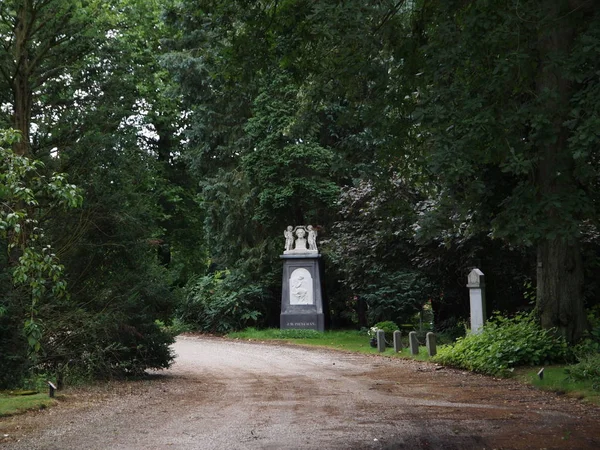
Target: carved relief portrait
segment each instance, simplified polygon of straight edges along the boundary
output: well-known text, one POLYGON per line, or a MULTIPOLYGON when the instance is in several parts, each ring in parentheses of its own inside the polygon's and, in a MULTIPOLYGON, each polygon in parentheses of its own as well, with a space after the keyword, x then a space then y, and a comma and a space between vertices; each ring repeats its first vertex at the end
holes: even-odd
POLYGON ((309 271, 303 268, 300 268, 293 271, 290 277, 289 281, 290 305, 311 305, 314 303, 313 298, 313 282, 312 277, 309 271))

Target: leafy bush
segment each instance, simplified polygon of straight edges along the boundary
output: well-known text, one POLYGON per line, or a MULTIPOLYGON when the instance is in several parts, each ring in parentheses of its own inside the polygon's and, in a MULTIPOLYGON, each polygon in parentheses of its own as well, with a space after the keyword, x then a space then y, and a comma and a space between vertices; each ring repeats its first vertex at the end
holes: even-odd
POLYGON ((600 305, 593 308, 588 312, 587 316, 589 327, 589 329, 584 332, 583 339, 574 348, 573 352, 579 360, 588 356, 600 353, 600 305))
POLYGON ((545 364, 562 361, 566 358, 567 345, 564 339, 558 336, 551 330, 543 330, 538 324, 533 314, 519 314, 513 318, 508 318, 497 315, 484 326, 480 334, 470 334, 463 338, 459 338, 454 345, 441 347, 435 360, 443 364, 455 366, 478 372, 494 375, 506 376, 515 366, 545 364))
POLYGON ((261 286, 251 283, 242 275, 226 271, 218 271, 213 274, 199 277, 191 280, 186 287, 184 298, 177 309, 176 316, 181 322, 192 325, 201 331, 223 333, 235 330, 239 330, 255 324, 262 314, 257 305, 264 305, 266 294, 261 286))
POLYGON ((379 322, 374 325, 371 329, 369 333, 372 337, 376 337, 376 330, 383 330, 385 333, 385 338, 388 343, 393 341, 393 332, 399 330, 399 327, 392 321, 382 321, 384 322, 379 322))
POLYGON ((570 366, 565 369, 566 374, 568 375, 568 379, 574 381, 592 381, 594 389, 600 389, 600 354, 588 355, 580 359, 579 363, 570 366))

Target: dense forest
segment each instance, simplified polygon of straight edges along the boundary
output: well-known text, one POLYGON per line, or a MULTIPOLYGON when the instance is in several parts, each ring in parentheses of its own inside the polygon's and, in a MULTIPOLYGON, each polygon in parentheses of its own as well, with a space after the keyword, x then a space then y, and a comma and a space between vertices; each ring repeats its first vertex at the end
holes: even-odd
POLYGON ((430 304, 436 331, 460 330, 469 314, 466 275, 474 266, 486 273, 488 311, 514 312, 535 309, 543 327, 554 328, 571 343, 577 343, 588 326, 586 315, 600 304, 600 5, 592 0, 461 0, 346 0, 3 0, 0 4, 0 342, 0 387, 15 385, 32 369, 85 376, 133 374, 170 365, 174 329, 184 325, 219 333, 251 326, 277 326, 280 313, 282 233, 287 225, 312 224, 318 228, 332 328, 361 327, 384 319, 409 324, 430 304))

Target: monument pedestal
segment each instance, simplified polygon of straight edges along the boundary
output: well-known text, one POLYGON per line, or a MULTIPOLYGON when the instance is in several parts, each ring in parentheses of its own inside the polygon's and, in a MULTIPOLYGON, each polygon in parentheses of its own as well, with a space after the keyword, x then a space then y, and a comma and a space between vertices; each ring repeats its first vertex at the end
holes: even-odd
POLYGON ((280 256, 283 261, 282 296, 280 323, 280 329, 312 329, 320 331, 325 331, 325 320, 321 287, 320 267, 321 257, 317 252, 286 254, 280 256))

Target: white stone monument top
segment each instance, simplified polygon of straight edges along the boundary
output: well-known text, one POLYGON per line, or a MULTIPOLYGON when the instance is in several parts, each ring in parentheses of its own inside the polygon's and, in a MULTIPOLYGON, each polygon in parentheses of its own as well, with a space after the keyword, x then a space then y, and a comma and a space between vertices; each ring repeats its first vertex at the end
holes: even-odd
POLYGON ((317 230, 311 225, 304 226, 303 224, 295 227, 289 226, 287 228, 284 232, 285 242, 285 247, 284 254, 314 254, 318 253, 316 241, 317 235, 317 230))
POLYGON ((484 273, 480 270, 476 268, 474 268, 468 275, 468 282, 467 287, 472 288, 476 288, 483 287, 485 284, 485 278, 484 273))

